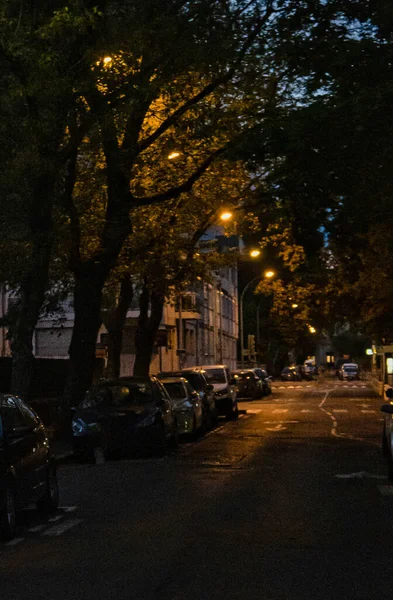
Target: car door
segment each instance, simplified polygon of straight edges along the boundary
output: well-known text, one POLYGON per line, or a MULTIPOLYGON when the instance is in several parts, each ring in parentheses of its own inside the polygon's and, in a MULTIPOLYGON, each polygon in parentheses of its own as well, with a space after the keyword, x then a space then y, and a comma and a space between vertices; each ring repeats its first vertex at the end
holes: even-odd
POLYGON ((192 386, 187 382, 184 383, 186 389, 188 398, 194 407, 194 413, 196 420, 198 430, 202 426, 203 420, 203 407, 202 402, 198 394, 192 386))
POLYGON ((175 425, 174 424, 173 403, 168 393, 162 383, 157 380, 153 382, 154 391, 157 396, 157 403, 160 407, 165 428, 168 437, 172 435, 174 432, 175 425))
POLYGON ((35 452, 35 439, 31 431, 26 425, 24 418, 17 405, 16 398, 6 394, 3 399, 3 407, 2 412, 3 418, 4 434, 7 456, 7 461, 14 474, 15 480, 15 489, 17 496, 17 501, 22 504, 30 500, 34 486, 34 470, 29 470, 29 462, 31 457, 35 452))
POLYGON ((29 434, 32 448, 32 452, 26 455, 24 461, 24 469, 31 474, 33 492, 38 499, 42 494, 42 489, 46 487, 48 473, 49 453, 50 452, 47 434, 41 422, 35 413, 24 403, 18 398, 14 398, 16 404, 22 415, 26 429, 31 432, 29 434))

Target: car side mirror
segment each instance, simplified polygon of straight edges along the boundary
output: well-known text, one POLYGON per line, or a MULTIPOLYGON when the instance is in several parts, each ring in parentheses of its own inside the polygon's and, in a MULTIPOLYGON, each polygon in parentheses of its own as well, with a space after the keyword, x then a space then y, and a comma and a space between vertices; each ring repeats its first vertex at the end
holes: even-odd
POLYGON ((385 404, 380 407, 381 412, 382 412, 393 415, 393 405, 391 404, 385 404))
POLYGON ((388 388, 385 392, 386 397, 392 399, 393 397, 393 388, 388 388))

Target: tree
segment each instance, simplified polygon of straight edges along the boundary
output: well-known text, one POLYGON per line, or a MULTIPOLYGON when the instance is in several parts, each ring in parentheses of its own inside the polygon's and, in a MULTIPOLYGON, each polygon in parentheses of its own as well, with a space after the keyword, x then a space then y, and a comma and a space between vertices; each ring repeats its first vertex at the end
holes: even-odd
MULTIPOLYGON (((119 256, 124 243, 130 233, 135 211, 140 207, 156 205, 178 198, 187 198, 186 194, 203 175, 208 176, 213 163, 232 149, 237 140, 255 119, 249 104, 243 102, 252 67, 266 84, 268 65, 257 66, 258 39, 263 29, 269 26, 273 8, 269 2, 240 2, 233 4, 203 2, 188 4, 169 3, 165 12, 153 2, 136 2, 109 17, 110 32, 117 34, 107 46, 107 61, 104 50, 99 54, 82 91, 88 115, 95 115, 98 130, 83 142, 79 156, 95 148, 97 155, 101 153, 105 163, 105 211, 96 234, 94 251, 85 257, 81 251, 81 221, 75 201, 77 194, 68 194, 65 205, 71 228, 70 244, 71 266, 75 280, 75 324, 70 350, 70 373, 65 392, 66 399, 78 400, 91 380, 96 337, 100 321, 100 309, 103 287, 119 256), (180 156, 181 177, 175 177, 167 158, 175 147, 180 156), (239 106, 248 107, 239 121, 239 106)), ((263 106, 264 99, 261 95, 255 99, 252 109, 263 106)), ((77 190, 81 164, 75 163, 77 190)))

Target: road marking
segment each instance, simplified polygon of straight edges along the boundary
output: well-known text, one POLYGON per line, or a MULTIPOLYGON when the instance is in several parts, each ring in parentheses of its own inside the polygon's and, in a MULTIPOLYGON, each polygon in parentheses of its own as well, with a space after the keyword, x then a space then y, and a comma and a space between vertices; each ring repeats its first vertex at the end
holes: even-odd
POLYGON ((5 544, 7 546, 14 546, 24 541, 25 538, 14 538, 14 539, 10 541, 5 544))
POLYGON ((59 507, 59 511, 60 510, 67 513, 75 511, 77 507, 75 506, 62 506, 64 507, 59 507))
POLYGON ((277 431, 286 430, 287 428, 282 426, 282 424, 280 423, 275 426, 277 427, 271 428, 265 428, 269 431, 277 431))
POLYGON ((380 475, 368 473, 367 471, 359 471, 361 472, 356 472, 345 474, 336 474, 335 476, 336 478, 345 479, 357 479, 361 478, 382 479, 386 479, 386 475, 380 475))
POLYGON ((346 409, 332 409, 332 412, 335 413, 346 413, 349 411, 346 409))
POLYGON ((299 412, 304 413, 309 413, 313 411, 309 409, 308 409, 303 409, 299 412))
POLYGON ((277 414, 278 413, 287 413, 289 409, 274 409, 272 412, 277 414))
POLYGON ((387 486, 378 486, 379 492, 380 490, 381 495, 388 496, 393 496, 393 486, 389 486, 385 485, 387 486))
POLYGON ((37 532, 45 528, 46 526, 46 524, 42 524, 44 525, 39 525, 28 529, 29 532, 37 532))
POLYGON ((54 526, 47 530, 40 535, 44 536, 58 536, 60 535, 71 528, 77 525, 83 521, 83 519, 73 519, 75 520, 66 521, 60 524, 54 526))
POLYGON ((49 519, 48 518, 48 522, 55 522, 63 518, 65 516, 63 515, 57 515, 53 517, 49 519))
POLYGON ((376 412, 376 410, 373 410, 361 409, 360 413, 371 414, 375 414, 376 412))
POLYGON ((262 409, 247 409, 247 414, 256 414, 260 413, 262 409))

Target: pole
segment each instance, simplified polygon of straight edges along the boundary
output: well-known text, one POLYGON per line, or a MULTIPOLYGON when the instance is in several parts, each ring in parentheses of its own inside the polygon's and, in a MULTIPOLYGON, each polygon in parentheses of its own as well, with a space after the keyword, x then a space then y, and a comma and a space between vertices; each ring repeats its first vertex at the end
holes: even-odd
POLYGON ((244 343, 244 335, 243 312, 243 300, 245 293, 251 284, 256 280, 261 279, 260 274, 248 282, 244 288, 241 294, 240 299, 240 306, 239 304, 240 312, 240 337, 241 355, 241 359, 242 367, 244 367, 244 358, 245 354, 244 343))

